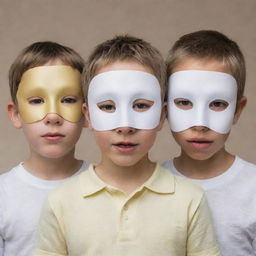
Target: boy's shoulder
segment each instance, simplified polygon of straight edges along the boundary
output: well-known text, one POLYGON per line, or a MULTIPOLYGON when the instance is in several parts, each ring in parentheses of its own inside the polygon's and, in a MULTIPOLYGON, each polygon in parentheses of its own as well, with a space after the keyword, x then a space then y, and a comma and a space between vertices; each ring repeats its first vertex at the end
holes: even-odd
POLYGON ((166 161, 161 165, 172 172, 173 174, 195 183, 200 184, 206 191, 211 190, 215 188, 219 190, 227 187, 227 184, 231 185, 237 185, 240 187, 246 187, 255 184, 256 180, 256 165, 243 159, 238 156, 236 156, 234 161, 227 171, 220 175, 216 177, 210 179, 204 180, 195 180, 185 177, 175 168, 173 163, 173 159, 166 161))
POLYGON ((21 167, 21 164, 18 165, 14 167, 10 170, 1 174, 0 175, 0 187, 6 186, 10 186, 14 183, 16 179, 15 180, 17 172, 21 167))
POLYGON ((237 160, 243 165, 243 167, 249 170, 254 170, 252 171, 256 170, 256 164, 253 163, 245 160, 241 158, 238 156, 236 156, 237 160))
MULTIPOLYGON (((0 175, 0 186, 2 191, 8 191, 12 193, 16 193, 16 191, 22 191, 23 189, 28 190, 35 192, 36 191, 40 191, 44 194, 45 191, 48 191, 53 189, 64 182, 68 181, 68 180, 73 178, 72 176, 68 178, 61 180, 45 180, 37 177, 32 174, 23 167, 23 163, 21 161, 21 163, 14 167, 10 170, 0 175)), ((81 173, 88 168, 88 163, 84 160, 82 166, 77 172, 74 176, 75 177, 80 173, 81 173)))
POLYGON ((243 159, 238 156, 236 156, 236 158, 234 166, 234 171, 236 171, 241 178, 248 181, 249 182, 255 182, 256 178, 256 164, 249 162, 243 159))
POLYGON ((14 199, 15 201, 15 196, 19 195, 20 191, 20 185, 19 180, 17 177, 17 172, 20 167, 20 165, 16 166, 10 170, 0 175, 0 204, 5 206, 2 207, 6 208, 6 204, 9 204, 13 202, 14 199))

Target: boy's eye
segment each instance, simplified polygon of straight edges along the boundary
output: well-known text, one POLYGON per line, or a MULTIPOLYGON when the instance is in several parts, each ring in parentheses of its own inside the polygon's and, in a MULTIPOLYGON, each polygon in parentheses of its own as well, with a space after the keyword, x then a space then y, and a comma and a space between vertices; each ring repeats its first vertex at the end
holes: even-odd
POLYGON ((76 101, 78 100, 74 97, 69 96, 67 97, 66 97, 62 99, 61 98, 61 103, 65 103, 70 104, 78 102, 76 101))
POLYGON ((212 101, 209 105, 209 108, 214 111, 221 111, 225 110, 228 106, 229 105, 226 101, 222 100, 216 100, 212 101))
POLYGON ((189 100, 184 98, 178 98, 174 100, 175 105, 179 108, 184 110, 188 110, 192 108, 193 107, 193 103, 189 100))
POLYGON ((29 104, 35 105, 44 103, 44 100, 42 98, 36 97, 34 98, 32 98, 28 99, 29 104))
POLYGON ((138 112, 143 112, 148 110, 154 103, 154 102, 149 100, 143 99, 137 99, 139 100, 135 100, 135 102, 133 104, 133 109, 138 112))
POLYGON ((98 108, 103 111, 106 112, 111 113, 115 112, 116 109, 115 104, 113 101, 109 100, 108 101, 104 101, 97 104, 98 108))

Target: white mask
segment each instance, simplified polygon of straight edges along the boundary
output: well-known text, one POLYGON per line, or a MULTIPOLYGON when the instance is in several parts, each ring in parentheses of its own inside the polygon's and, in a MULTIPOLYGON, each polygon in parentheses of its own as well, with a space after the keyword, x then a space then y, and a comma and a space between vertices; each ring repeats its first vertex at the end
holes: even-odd
POLYGON ((230 75, 226 73, 209 71, 195 70, 178 71, 169 77, 168 92, 168 119, 172 131, 179 132, 194 126, 205 126, 217 132, 217 133, 226 134, 230 131, 233 121, 234 115, 236 109, 237 87, 236 80, 230 75), (228 106, 221 111, 216 111, 210 108, 210 104, 216 100, 218 100, 226 102, 228 106), (174 101, 179 98, 189 100, 192 104, 191 108, 185 110, 176 105, 174 101))
POLYGON ((88 103, 91 122, 94 129, 99 131, 110 130, 120 127, 131 127, 139 129, 153 129, 159 124, 161 113, 161 92, 159 83, 156 77, 146 72, 130 70, 120 70, 116 71, 112 71, 101 73, 95 76, 90 83, 88 93, 88 103), (139 99, 145 99, 153 102, 153 105, 145 111, 141 112, 135 111, 133 107, 134 102, 139 99), (115 105, 115 111, 111 113, 103 111, 99 108, 98 104, 105 101, 113 101, 115 105))

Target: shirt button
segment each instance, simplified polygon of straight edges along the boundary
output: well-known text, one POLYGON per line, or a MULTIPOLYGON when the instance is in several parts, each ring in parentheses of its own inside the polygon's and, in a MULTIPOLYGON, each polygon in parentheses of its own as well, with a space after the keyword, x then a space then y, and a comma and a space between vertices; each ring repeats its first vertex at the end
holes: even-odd
POLYGON ((128 206, 126 204, 124 207, 125 212, 126 211, 128 210, 128 206))
POLYGON ((129 219, 128 216, 125 216, 125 220, 127 221, 129 219))

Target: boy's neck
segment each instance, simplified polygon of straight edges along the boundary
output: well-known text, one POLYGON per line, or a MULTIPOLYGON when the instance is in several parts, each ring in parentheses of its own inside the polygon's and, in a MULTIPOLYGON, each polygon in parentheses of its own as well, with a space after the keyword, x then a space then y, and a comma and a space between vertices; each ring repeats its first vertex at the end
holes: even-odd
POLYGON ((181 155, 178 157, 174 159, 174 165, 178 171, 188 178, 197 179, 209 179, 217 176, 220 175, 226 171, 230 168, 234 161, 235 157, 229 153, 223 148, 213 156, 210 158, 206 160, 196 160, 189 157, 186 153, 182 151, 181 155))
POLYGON ((133 192, 137 188, 143 184, 150 178, 153 173, 155 169, 156 164, 150 161, 147 155, 134 165, 130 166, 120 166, 108 160, 103 158, 101 162, 95 167, 95 171, 99 178, 109 185, 110 185, 122 191, 127 195, 133 192))
POLYGON ((82 160, 78 160, 74 158, 74 154, 71 154, 58 159, 50 158, 45 158, 41 156, 39 156, 31 155, 30 158, 25 161, 24 161, 23 165, 25 169, 33 175, 39 178, 47 180, 59 180, 67 178, 71 176, 77 172, 81 167, 83 163, 83 161, 82 160))

